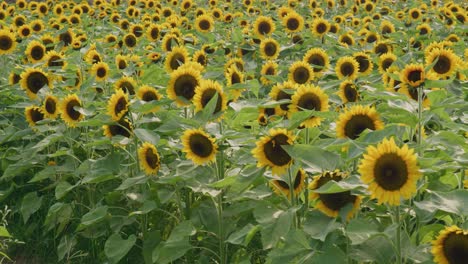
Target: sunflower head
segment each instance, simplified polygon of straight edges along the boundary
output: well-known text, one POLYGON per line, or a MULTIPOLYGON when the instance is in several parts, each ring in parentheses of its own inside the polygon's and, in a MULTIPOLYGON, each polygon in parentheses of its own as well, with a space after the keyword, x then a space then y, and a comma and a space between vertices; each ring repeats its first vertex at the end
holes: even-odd
POLYGON ((129 95, 134 95, 137 85, 136 81, 133 78, 124 76, 126 77, 123 77, 116 82, 115 81, 114 86, 115 90, 122 90, 126 93, 131 94, 129 95))
POLYGON ((359 66, 359 70, 358 71, 360 75, 367 75, 371 73, 373 68, 373 64, 370 57, 367 53, 362 52, 358 52, 354 54, 353 53, 353 58, 357 61, 359 66))
POLYGON ((213 31, 214 27, 214 21, 213 17, 207 14, 203 14, 205 15, 198 16, 195 20, 195 29, 200 32, 205 33, 207 33, 213 31))
POLYGON ((47 95, 43 102, 42 108, 42 112, 43 112, 45 117, 47 118, 54 119, 58 116, 59 112, 58 105, 59 103, 58 98, 52 95, 47 95))
POLYGON ((339 88, 338 94, 340 98, 341 98, 343 103, 353 102, 357 102, 359 99, 359 93, 357 87, 354 83, 355 82, 348 80, 344 80, 346 81, 341 82, 339 88))
POLYGON ((102 62, 95 63, 91 68, 91 74, 95 76, 97 81, 104 81, 108 78, 109 74, 109 67, 107 63, 100 61, 102 62))
POLYGON ((167 54, 165 61, 165 68, 168 73, 172 72, 188 61, 189 61, 189 54, 186 48, 184 47, 173 47, 171 51, 167 54))
POLYGON ((272 38, 266 38, 261 41, 260 46, 260 56, 264 59, 269 60, 269 59, 273 60, 277 58, 279 54, 280 50, 280 47, 278 42, 272 38))
POLYGON ((337 61, 335 69, 337 75, 339 79, 348 79, 353 80, 357 78, 359 70, 359 64, 353 57, 349 56, 344 56, 346 57, 342 57, 337 61))
POLYGON ((221 84, 215 81, 209 80, 202 80, 199 86, 197 86, 195 90, 195 94, 193 100, 195 107, 195 111, 198 112, 204 109, 207 105, 213 98, 217 93, 217 99, 215 107, 212 115, 216 115, 227 109, 227 100, 222 88, 221 84))
POLYGON ((451 49, 442 49, 436 48, 431 50, 426 58, 426 65, 429 66, 434 64, 430 69, 428 75, 434 76, 438 79, 443 79, 448 78, 456 72, 458 66, 461 59, 455 55, 451 49))
POLYGON ((379 64, 378 68, 380 73, 384 74, 397 59, 396 55, 392 53, 385 53, 379 56, 379 64))
POLYGON ((405 68, 401 71, 400 76, 401 81, 411 86, 412 87, 417 87, 423 83, 425 79, 425 73, 424 66, 421 64, 410 64, 405 66, 405 68))
POLYGON ((355 105, 348 109, 340 115, 336 123, 337 138, 347 138, 354 139, 358 138, 361 133, 366 129, 373 130, 378 130, 383 129, 384 125, 379 116, 378 112, 374 108, 367 106, 355 105))
POLYGON ((25 51, 25 53, 29 61, 33 62, 31 63, 36 63, 42 61, 44 58, 46 54, 46 49, 44 45, 40 42, 36 40, 32 40, 28 45, 25 51))
POLYGON ((144 170, 145 174, 149 175, 153 175, 158 173, 160 166, 160 157, 156 148, 154 145, 148 142, 145 142, 138 150, 138 156, 140 163, 141 168, 144 170))
POLYGON ((37 93, 44 87, 47 86, 52 89, 52 82, 49 76, 40 69, 36 69, 32 68, 29 69, 28 69, 20 75, 21 79, 20 84, 22 88, 26 91, 28 95, 31 99, 35 99, 37 97, 37 93))
POLYGON ((264 16, 259 16, 256 20, 253 26, 254 34, 259 37, 270 35, 274 32, 276 28, 274 23, 272 19, 270 17, 264 16))
POLYGON ((312 22, 311 29, 313 34, 319 37, 323 37, 330 29, 330 23, 325 19, 321 18, 317 18, 312 22))
POLYGON ((326 51, 320 48, 310 48, 303 58, 303 61, 308 63, 312 66, 313 70, 314 73, 317 74, 327 70, 330 64, 329 61, 329 57, 326 52, 326 51))
MULTIPOLYGON (((273 86, 271 91, 270 91, 269 95, 272 99, 277 101, 284 100, 290 100, 292 96, 292 95, 299 86, 299 85, 296 84, 292 82, 287 81, 273 86)), ((282 103, 276 107, 276 112, 280 115, 286 115, 289 109, 290 103, 282 103)))
POLYGON ((272 61, 267 61, 262 67, 260 73, 262 76, 260 79, 262 83, 262 84, 267 85, 273 83, 267 78, 263 76, 267 76, 266 75, 272 76, 276 76, 278 73, 278 65, 276 62, 272 61))
POLYGON ((455 263, 464 263, 468 258, 468 231, 462 229, 456 226, 450 226, 441 231, 436 239, 432 243, 432 249, 431 251, 434 257, 434 262, 439 263, 446 263, 450 264, 455 263))
POLYGON ((303 61, 296 61, 291 65, 289 69, 288 80, 295 83, 300 84, 305 84, 312 80, 314 77, 314 72, 312 67, 307 63, 303 61))
POLYGON ((44 115, 42 110, 40 107, 36 106, 30 106, 26 108, 25 109, 25 116, 28 123, 30 127, 34 127, 36 124, 38 122, 44 119, 44 115))
MULTIPOLYGON (((328 97, 325 93, 320 87, 311 85, 301 85, 296 91, 291 98, 291 104, 289 107, 288 118, 292 117, 293 113, 300 111, 309 110, 322 111, 328 111, 329 106, 328 103, 328 97)), ((316 116, 312 116, 300 125, 306 127, 315 127, 320 125, 322 118, 316 116)))
POLYGON ((291 132, 284 129, 270 129, 268 136, 264 136, 256 143, 256 147, 252 151, 253 156, 257 159, 257 166, 262 167, 266 166, 271 167, 273 174, 279 175, 284 173, 287 168, 292 164, 292 159, 290 155, 283 149, 282 145, 292 145, 295 138, 291 132))
MULTIPOLYGON (((283 195, 289 198, 290 196, 291 189, 288 182, 281 179, 275 179, 270 181, 270 185, 275 193, 278 195, 283 195)), ((292 179, 293 186, 293 190, 296 197, 303 191, 306 175, 305 171, 303 169, 299 169, 296 174, 293 180, 292 179)))
POLYGON ((114 124, 104 125, 103 128, 103 133, 105 137, 111 138, 114 136, 121 136, 129 138, 131 136, 133 129, 132 125, 128 119, 127 118, 123 118, 114 124))
MULTIPOLYGON (((141 100, 147 102, 159 101, 162 97, 158 91, 158 90, 148 85, 144 85, 140 87, 137 92, 137 97, 141 100)), ((155 106, 154 108, 148 110, 148 114, 150 112, 155 112, 159 110, 159 106, 155 106)))
POLYGON ((183 151, 188 159, 192 160, 196 165, 203 165, 215 161, 217 151, 218 147, 214 139, 201 129, 190 129, 185 131, 182 137, 183 151))
POLYGON ((121 120, 124 115, 128 112, 129 101, 128 98, 128 94, 126 93, 121 89, 118 89, 111 97, 108 102, 107 108, 107 112, 109 116, 111 116, 112 120, 116 121, 121 120))
POLYGON ((185 67, 181 67, 171 73, 170 80, 166 91, 169 98, 176 101, 179 106, 188 105, 194 96, 196 87, 200 84, 201 80, 200 72, 191 68, 185 67))
POLYGON ((0 55, 8 54, 12 53, 15 49, 17 44, 15 35, 8 30, 4 29, 5 30, 0 30, 0 55))
POLYGON ((408 199, 416 192, 416 183, 420 176, 419 168, 417 164, 417 157, 413 149, 409 149, 406 143, 402 148, 398 147, 393 138, 385 139, 375 147, 370 145, 367 149, 360 163, 358 170, 361 176, 361 180, 366 184, 368 184, 368 188, 371 193, 371 199, 377 199, 378 204, 387 203, 391 205, 399 205, 401 198, 408 199))
POLYGON ((59 107, 62 119, 64 120, 69 127, 75 127, 77 123, 83 119, 84 115, 78 111, 77 107, 82 107, 82 105, 81 101, 77 95, 75 94, 71 94, 69 95, 63 99, 59 107))
POLYGON ((315 208, 319 210, 325 214, 330 217, 337 217, 342 209, 349 204, 353 205, 352 206, 352 210, 347 214, 347 220, 349 220, 359 208, 361 200, 361 197, 357 195, 353 195, 350 191, 346 191, 337 193, 317 193, 313 191, 318 189, 327 183, 331 181, 339 182, 347 177, 348 175, 338 170, 332 172, 330 171, 323 172, 322 174, 315 176, 313 180, 308 187, 310 191, 309 196, 309 200, 316 200, 315 208))
POLYGON ((302 16, 295 12, 289 12, 288 14, 283 17, 282 18, 282 22, 284 29, 285 27, 286 32, 290 33, 301 32, 304 27, 304 20, 302 16))

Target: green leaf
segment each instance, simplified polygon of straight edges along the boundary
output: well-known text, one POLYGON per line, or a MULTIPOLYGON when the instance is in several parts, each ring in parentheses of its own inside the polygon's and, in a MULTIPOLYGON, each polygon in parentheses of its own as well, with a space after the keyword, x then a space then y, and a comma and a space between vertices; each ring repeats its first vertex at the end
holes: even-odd
POLYGON ((73 248, 76 244, 77 242, 75 238, 76 237, 71 237, 67 235, 66 235, 62 237, 58 246, 57 247, 57 252, 58 260, 61 261, 67 254, 72 255, 70 254, 73 248))
POLYGON ((451 84, 454 80, 454 78, 450 78, 452 79, 444 80, 425 80, 424 87, 427 88, 444 88, 451 84))
POLYGON ((149 177, 145 175, 141 175, 143 176, 132 177, 134 178, 128 178, 124 180, 124 182, 115 190, 125 190, 129 188, 137 185, 144 184, 149 180, 149 177))
POLYGON ((47 167, 35 174, 34 177, 27 183, 32 183, 41 181, 47 179, 48 179, 52 176, 55 175, 56 169, 56 167, 54 166, 47 166, 47 167))
POLYGON ((20 211, 23 217, 24 223, 26 224, 31 215, 36 212, 40 208, 42 201, 42 197, 38 197, 37 193, 36 192, 32 192, 27 194, 23 197, 23 198, 20 211))
POLYGON ((214 111, 215 111, 219 96, 219 94, 217 93, 215 93, 208 103, 205 106, 202 111, 198 112, 195 117, 196 118, 202 122, 204 123, 214 118, 214 111))
POLYGON ((379 233, 378 230, 378 226, 371 222, 365 221, 367 220, 356 218, 358 219, 352 219, 348 224, 346 227, 346 233, 349 238, 351 241, 352 245, 355 245, 360 244, 364 242, 374 235, 379 233))
POLYGON ((138 128, 134 130, 135 135, 139 138, 141 142, 148 142, 154 145, 157 145, 160 139, 160 136, 152 131, 146 129, 140 128, 138 128))
POLYGON ((420 202, 413 202, 419 209, 429 212, 434 212, 440 210, 446 212, 455 214, 461 216, 468 216, 468 207, 466 206, 468 203, 468 192, 465 190, 456 190, 449 192, 444 193, 440 192, 433 192, 429 190, 427 191, 432 194, 426 199, 420 202))
POLYGON ((333 170, 340 167, 342 163, 342 161, 339 155, 335 153, 310 145, 300 144, 296 144, 291 146, 289 145, 282 146, 293 159, 297 160, 302 162, 306 168, 310 168, 316 170, 316 171, 333 170))
POLYGON ((335 245, 331 245, 326 247, 323 251, 317 254, 312 258, 311 263, 315 263, 319 264, 326 263, 347 263, 347 257, 346 255, 340 248, 335 245))
POLYGON ((87 227, 97 223, 103 220, 104 220, 107 215, 108 206, 100 206, 96 208, 87 213, 81 218, 81 222, 77 229, 77 231, 79 231, 87 227))
POLYGON ((271 216, 273 222, 263 226, 261 230, 261 236, 263 247, 263 249, 267 249, 275 247, 282 237, 286 235, 289 231, 291 227, 295 211, 291 209, 287 211, 277 211, 277 213, 271 216))
POLYGON ((256 230, 255 232, 260 229, 258 225, 256 226, 253 225, 249 223, 248 224, 243 227, 243 228, 232 233, 231 233, 226 241, 227 242, 232 244, 239 245, 243 244, 245 246, 249 245, 246 242, 245 244, 247 236, 253 231, 251 230, 256 230))
POLYGON ((179 258, 183 256, 187 251, 191 249, 191 246, 189 242, 189 236, 195 235, 196 231, 191 221, 187 220, 180 223, 173 229, 167 241, 160 243, 153 252, 152 258, 153 262, 158 263, 165 264, 174 261, 179 258))
POLYGON ((335 218, 331 218, 325 215, 318 210, 314 210, 309 213, 308 214, 305 222, 304 223, 303 230, 313 238, 318 240, 325 241, 326 236, 331 232, 336 229, 338 225, 335 218))
POLYGON ((11 237, 11 236, 7 229, 5 228, 7 227, 1 226, 0 227, 0 237, 12 238, 11 237))
POLYGON ((55 196, 57 200, 59 200, 65 196, 68 192, 75 188, 75 186, 70 184, 65 180, 61 180, 57 185, 55 191, 55 196))
POLYGON ((127 239, 123 239, 119 234, 114 234, 109 237, 105 243, 104 247, 104 251, 107 258, 109 259, 110 263, 118 263, 130 250, 134 245, 136 241, 136 236, 134 235, 130 235, 127 239))

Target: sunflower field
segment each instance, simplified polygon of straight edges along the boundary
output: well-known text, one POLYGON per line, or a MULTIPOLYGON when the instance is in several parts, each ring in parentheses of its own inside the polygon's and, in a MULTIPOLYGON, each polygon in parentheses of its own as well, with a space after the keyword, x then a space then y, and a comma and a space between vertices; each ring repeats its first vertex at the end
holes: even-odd
POLYGON ((17 0, 0 2, 0 263, 159 263, 350 263, 409 263, 468 264, 468 2, 460 0, 418 0, 412 1, 366 0, 96 0, 35 1, 17 0))

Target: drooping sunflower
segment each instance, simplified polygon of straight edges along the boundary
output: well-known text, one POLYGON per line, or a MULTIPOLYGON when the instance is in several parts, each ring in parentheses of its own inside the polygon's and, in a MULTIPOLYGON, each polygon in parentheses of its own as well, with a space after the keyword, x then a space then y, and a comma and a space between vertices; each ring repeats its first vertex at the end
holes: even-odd
POLYGON ((347 174, 337 170, 332 172, 330 171, 323 172, 321 175, 314 176, 314 180, 310 183, 308 187, 310 191, 309 194, 309 200, 318 200, 314 207, 319 210, 325 214, 330 217, 337 217, 341 209, 350 204, 352 205, 352 209, 348 212, 347 217, 348 221, 359 209, 361 201, 361 197, 359 195, 355 195, 351 194, 351 191, 347 191, 336 193, 317 193, 313 191, 318 189, 330 181, 334 181, 338 182, 346 178, 347 174))
POLYGON ((336 130, 338 138, 347 138, 354 139, 358 138, 361 133, 366 129, 373 130, 379 130, 384 128, 384 124, 380 118, 378 113, 375 108, 369 106, 355 105, 350 108, 351 109, 346 109, 338 118, 336 122, 336 130))
POLYGON ((276 27, 273 20, 269 17, 265 16, 259 16, 255 21, 253 26, 254 34, 259 37, 270 35, 275 31, 276 27))
POLYGON ((28 123, 30 127, 32 127, 36 126, 36 123, 44 119, 44 115, 40 107, 36 106, 30 106, 25 108, 25 116, 28 123))
MULTIPOLYGON (((328 97, 325 93, 320 87, 312 85, 300 85, 294 94, 291 98, 291 104, 289 107, 288 117, 291 118, 293 113, 300 111, 309 110, 322 111, 328 111, 329 106, 328 103, 328 97)), ((302 122, 301 126, 308 128, 309 127, 315 127, 320 125, 322 118, 317 116, 313 116, 303 122, 302 122)))
POLYGON ((289 12, 287 15, 282 18, 282 23, 285 30, 289 33, 293 33, 302 31, 304 27, 304 20, 302 16, 295 12, 289 12))
POLYGON ((280 46, 278 42, 275 39, 271 38, 266 38, 261 41, 260 46, 260 56, 264 59, 268 60, 272 60, 276 59, 279 55, 280 50, 280 46))
POLYGON ((338 78, 340 79, 344 79, 346 78, 352 80, 356 79, 358 75, 359 69, 359 64, 353 57, 349 56, 344 56, 346 57, 342 57, 337 61, 335 69, 338 78))
POLYGON ((186 48, 184 47, 173 47, 171 51, 167 54, 165 61, 165 68, 168 73, 172 72, 178 68, 183 64, 191 59, 189 59, 189 54, 186 48))
POLYGON ((204 15, 198 16, 195 20, 195 25, 194 25, 196 30, 203 33, 207 33, 213 31, 214 27, 214 20, 211 15, 205 14, 204 15))
POLYGON ((379 66, 378 68, 380 73, 383 74, 387 71, 397 59, 396 55, 392 53, 386 53, 379 56, 379 66))
POLYGON ((298 84, 305 84, 312 80, 314 77, 314 72, 312 67, 307 63, 303 61, 295 61, 289 68, 288 80, 298 84))
POLYGON ((330 24, 328 21, 328 20, 321 18, 317 18, 315 19, 314 19, 311 26, 310 27, 312 31, 313 34, 319 37, 323 37, 330 29, 330 24))
MULTIPOLYGON (((136 94, 139 99, 146 102, 158 101, 161 100, 162 97, 158 91, 158 90, 148 85, 143 85, 138 89, 137 94, 136 94)), ((159 106, 155 106, 155 107, 147 111, 150 112, 154 112, 159 110, 159 106)))
POLYGON ((454 226, 447 227, 441 231, 436 239, 432 241, 432 249, 431 251, 434 257, 434 262, 441 264, 460 264, 465 263, 468 258, 468 231, 462 229, 454 225, 454 226))
POLYGON ((203 165, 215 161, 217 151, 218 147, 214 139, 201 129, 190 129, 185 131, 181 139, 183 146, 183 152, 186 153, 186 157, 191 160, 198 165, 203 165))
POLYGON ((40 69, 29 68, 20 75, 21 79, 20 83, 21 87, 25 90, 27 94, 31 99, 35 99, 37 97, 37 93, 44 87, 47 86, 52 89, 52 82, 51 80, 46 73, 45 73, 40 69))
POLYGON ((126 118, 120 120, 116 123, 115 124, 103 125, 103 133, 105 137, 111 138, 114 136, 121 136, 129 138, 131 136, 133 129, 132 125, 128 119, 126 118))
POLYGON ((200 73, 196 70, 189 68, 183 67, 176 70, 171 73, 170 80, 168 84, 166 92, 168 97, 176 102, 178 106, 182 106, 189 105, 192 99, 195 94, 195 88, 199 85, 201 81, 201 77, 200 73))
MULTIPOLYGON (((275 193, 278 195, 283 195, 289 198, 291 189, 290 191, 289 183, 286 181, 278 179, 275 179, 270 181, 270 185, 275 193)), ((306 174, 304 170, 303 169, 299 169, 296 174, 293 180, 292 179, 293 186, 293 190, 296 197, 303 191, 306 174)))
POLYGON ((285 129, 269 129, 269 135, 261 138, 256 143, 256 147, 252 150, 252 154, 258 160, 257 166, 260 167, 266 166, 271 167, 273 174, 279 175, 284 173, 287 168, 292 164, 292 159, 290 155, 282 148, 282 145, 293 145, 295 137, 292 132, 285 129))
POLYGON ((159 171, 160 165, 160 157, 156 148, 154 145, 148 142, 145 142, 138 150, 138 156, 140 163, 141 168, 144 170, 145 174, 150 175, 155 175, 159 171))
POLYGON ((64 98, 60 104, 59 109, 60 109, 61 117, 66 123, 69 127, 76 127, 76 124, 84 118, 84 115, 78 111, 75 107, 82 107, 82 103, 78 96, 75 94, 70 94, 64 98))
MULTIPOLYGON (((292 96, 292 95, 298 87, 299 86, 295 83, 288 81, 273 86, 269 94, 269 95, 272 99, 277 101, 284 100, 290 100, 292 96)), ((284 115, 288 113, 290 103, 282 103, 276 107, 276 112, 280 115, 284 115)))
POLYGON ((393 138, 388 139, 386 138, 376 146, 378 147, 370 146, 366 149, 366 153, 360 163, 358 170, 361 176, 361 180, 368 185, 372 200, 376 197, 378 204, 385 203, 392 205, 400 205, 400 198, 409 199, 416 191, 416 183, 421 175, 417 163, 417 157, 413 149, 409 149, 406 143, 402 148, 398 147, 393 138))
POLYGON ((440 49, 436 48, 429 52, 428 56, 426 58, 426 67, 436 62, 430 69, 428 73, 431 77, 435 77, 437 79, 441 79, 448 78, 456 72, 458 64, 460 60, 453 52, 451 49, 440 49))
POLYGON ((218 97, 217 99, 215 108, 212 115, 216 115, 221 112, 226 110, 227 106, 227 100, 226 96, 223 91, 221 84, 215 81, 209 80, 202 80, 195 90, 195 94, 193 98, 193 102, 195 106, 195 112, 202 111, 214 96, 218 93, 218 97))
POLYGON ((8 30, 0 30, 0 55, 8 54, 12 53, 15 49, 17 44, 15 35, 8 30))
POLYGON ((59 112, 58 106, 59 102, 57 97, 53 95, 47 95, 43 102, 42 108, 42 112, 46 118, 54 119, 58 116, 59 112))
POLYGON ((25 54, 30 62, 35 63, 42 61, 44 58, 46 53, 46 49, 44 45, 40 42, 36 40, 32 40, 28 45, 25 51, 25 54))
POLYGON ((129 102, 128 98, 128 94, 126 93, 121 89, 118 89, 110 98, 107 105, 107 112, 109 116, 111 116, 112 120, 116 121, 121 120, 124 115, 128 112, 129 102))
POLYGON ((405 68, 401 71, 400 76, 400 80, 405 83, 410 85, 412 87, 417 87, 423 83, 425 79, 425 73, 424 66, 421 64, 409 64, 405 66, 405 68))
POLYGON ((262 67, 260 72, 261 76, 260 80, 262 84, 267 85, 272 83, 273 82, 264 76, 276 76, 278 73, 278 65, 276 62, 272 61, 267 61, 262 67))
POLYGON ((97 81, 106 81, 109 75, 109 67, 107 63, 100 61, 102 62, 100 62, 93 64, 90 71, 91 75, 95 76, 97 81))
POLYGON ((302 61, 309 63, 312 67, 315 74, 318 74, 323 72, 326 71, 330 64, 329 60, 329 56, 327 55, 326 51, 320 48, 310 48, 304 56, 302 61))
POLYGON ((126 93, 131 94, 129 95, 134 95, 137 87, 137 84, 135 80, 131 77, 130 77, 125 76, 121 78, 116 82, 115 81, 114 85, 115 90, 122 90, 126 93))
POLYGON ((358 71, 360 75, 367 75, 372 72, 373 66, 372 60, 371 59, 369 55, 363 52, 358 52, 353 54, 353 58, 358 62, 359 67, 359 71, 358 71))
POLYGON ((357 87, 354 82, 349 80, 344 80, 346 81, 341 82, 339 88, 338 94, 340 98, 341 98, 343 103, 353 102, 357 102, 359 99, 359 93, 357 87))

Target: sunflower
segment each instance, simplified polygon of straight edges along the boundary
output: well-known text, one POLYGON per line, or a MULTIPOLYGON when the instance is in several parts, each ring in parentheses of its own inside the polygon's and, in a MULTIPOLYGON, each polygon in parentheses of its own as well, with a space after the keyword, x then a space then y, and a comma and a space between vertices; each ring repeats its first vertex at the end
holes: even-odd
POLYGON ((123 38, 123 43, 126 47, 130 49, 134 48, 137 44, 137 37, 132 33, 127 33, 123 38))
POLYGON ((92 64, 94 64, 102 61, 102 55, 94 48, 90 48, 86 53, 84 57, 84 59, 87 63, 92 64))
POLYGON ((196 70, 190 68, 182 67, 172 72, 170 76, 170 80, 166 91, 169 98, 176 101, 177 105, 181 106, 188 105, 190 100, 191 101, 195 94, 195 88, 199 85, 201 81, 201 77, 200 73, 196 70))
MULTIPOLYGON (((328 102, 328 97, 323 91, 320 87, 311 85, 300 85, 294 94, 291 98, 291 104, 289 107, 288 117, 291 118, 293 113, 304 110, 327 111, 329 107, 328 102)), ((312 116, 301 124, 301 126, 306 127, 315 127, 320 125, 322 118, 316 116, 312 116)))
POLYGON ((144 30, 142 25, 140 24, 135 24, 130 27, 130 32, 134 34, 136 38, 141 38, 139 37, 143 36, 144 32, 143 30, 144 30))
POLYGON ((254 34, 259 37, 270 35, 275 31, 275 25, 273 21, 270 17, 264 16, 259 16, 255 21, 253 26, 254 34))
POLYGON ((46 118, 54 119, 58 116, 59 112, 58 109, 58 105, 59 101, 58 101, 57 97, 56 97, 52 95, 47 95, 43 102, 42 111, 42 112, 46 118))
POLYGON ((15 71, 11 71, 8 79, 8 84, 13 85, 14 85, 20 82, 21 79, 20 74, 19 74, 15 71))
POLYGON ((38 122, 44 119, 44 115, 41 108, 37 106, 30 106, 25 108, 25 113, 26 119, 30 127, 34 127, 36 124, 38 122))
POLYGON ((214 27, 214 20, 210 15, 206 14, 199 16, 195 19, 195 29, 200 32, 205 33, 207 33, 213 31, 214 27))
POLYGON ((373 107, 358 105, 353 105, 350 109, 346 109, 338 118, 336 122, 336 129, 338 138, 347 138, 354 139, 358 138, 361 133, 366 129, 373 130, 378 130, 383 129, 384 125, 379 116, 378 112, 373 107))
POLYGON ((126 93, 131 94, 129 95, 134 95, 137 85, 136 81, 133 78, 124 76, 126 77, 123 77, 116 82, 114 84, 114 88, 117 90, 122 90, 126 93))
POLYGON ((129 138, 130 137, 133 130, 132 123, 131 125, 130 121, 126 118, 120 120, 116 123, 115 124, 103 125, 103 133, 105 137, 111 138, 114 136, 121 136, 129 138))
POLYGON ((35 99, 37 97, 37 93, 45 86, 52 88, 52 82, 51 80, 46 73, 45 73, 40 69, 29 68, 20 75, 21 79, 20 84, 22 88, 26 91, 28 95, 31 99, 35 99))
POLYGON ((266 38, 261 41, 260 46, 260 56, 264 59, 269 60, 273 60, 277 58, 279 54, 280 50, 280 48, 279 44, 275 39, 271 38, 266 38))
POLYGON ((417 87, 423 83, 424 83, 425 78, 425 74, 424 67, 422 64, 409 64, 405 66, 405 68, 401 71, 400 76, 400 80, 405 83, 410 85, 412 87, 417 87))
POLYGON ((202 80, 195 90, 195 94, 193 98, 193 102, 195 106, 195 112, 202 111, 214 96, 218 94, 216 105, 214 110, 213 115, 215 115, 227 109, 227 100, 222 88, 221 84, 215 81, 209 80, 202 80))
MULTIPOLYGON (((289 198, 291 189, 290 191, 289 183, 283 180, 277 179, 275 179, 270 181, 270 185, 275 193, 278 195, 283 195, 289 198)), ((296 174, 293 180, 293 190, 296 197, 303 191, 306 174, 304 170, 303 169, 299 169, 296 174)))
POLYGON ((121 119, 128 111, 129 102, 128 98, 128 94, 126 93, 121 89, 118 89, 111 97, 108 102, 107 107, 107 112, 109 116, 111 116, 112 120, 117 121, 121 119))
POLYGON ((8 30, 0 30, 0 55, 8 54, 12 53, 15 49, 17 44, 15 35, 8 30))
POLYGON ((20 37, 24 39, 27 38, 32 35, 33 32, 30 26, 25 24, 25 25, 20 26, 17 31, 17 32, 20 37))
POLYGON ((359 209, 361 201, 361 196, 351 194, 351 191, 347 191, 336 193, 317 193, 313 191, 318 189, 324 185, 332 180, 338 182, 346 178, 347 174, 337 170, 332 172, 330 171, 323 172, 322 174, 315 176, 313 180, 308 187, 310 191, 309 196, 309 200, 318 200, 314 207, 330 217, 337 217, 341 209, 350 204, 352 205, 352 209, 347 215, 347 220, 349 220, 359 209))
POLYGON ((340 83, 338 94, 341 99, 342 99, 343 103, 353 102, 357 102, 359 99, 359 93, 356 85, 355 85, 353 81, 348 80, 344 80, 344 81, 340 83))
POLYGON ((347 33, 341 34, 338 40, 341 44, 347 47, 347 46, 351 46, 355 44, 355 41, 351 34, 347 33))
POLYGON ((75 37, 75 35, 71 29, 67 29, 67 30, 59 34, 57 38, 59 42, 63 42, 64 46, 68 46, 68 45, 72 44, 75 37))
POLYGON ((192 59, 193 62, 196 62, 205 67, 208 63, 208 58, 206 53, 202 50, 198 50, 193 54, 192 59))
POLYGON ((29 61, 33 63, 37 63, 43 60, 45 56, 46 52, 46 49, 44 45, 40 42, 36 40, 32 40, 28 45, 25 51, 25 53, 29 61))
POLYGON ((165 61, 165 68, 168 73, 172 72, 178 68, 183 64, 188 61, 189 61, 189 54, 186 48, 184 47, 173 47, 171 51, 167 54, 165 61))
POLYGON ((200 129, 190 129, 185 131, 181 139, 183 145, 183 149, 182 151, 186 153, 186 157, 191 160, 198 165, 203 165, 215 161, 217 151, 218 147, 214 139, 210 137, 207 133, 200 129))
POLYGON ((344 56, 346 57, 342 57, 337 61, 335 69, 337 75, 339 79, 343 79, 346 78, 351 80, 356 79, 359 71, 359 64, 353 57, 349 56, 344 56))
POLYGON ((141 168, 144 170, 145 174, 149 175, 153 175, 158 173, 160 166, 160 157, 156 148, 154 145, 148 142, 145 142, 138 150, 138 156, 140 163, 141 168))
POLYGON ((97 81, 104 81, 108 78, 109 74, 109 67, 107 63, 100 61, 102 62, 100 62, 93 64, 90 71, 91 75, 95 76, 97 81))
MULTIPOLYGON (((162 96, 159 94, 158 90, 148 85, 142 85, 138 90, 136 96, 141 100, 148 103, 148 102, 157 101, 161 100, 162 96)), ((150 112, 154 112, 159 110, 159 106, 155 106, 155 107, 147 111, 150 112)))
POLYGON ((415 7, 415 8, 410 9, 408 13, 409 13, 409 18, 414 21, 415 21, 419 20, 422 16, 422 14, 420 10, 420 9, 415 7))
POLYGON ((289 33, 293 33, 302 31, 304 27, 304 20, 302 16, 295 12, 289 12, 287 15, 282 18, 282 23, 285 30, 289 33))
MULTIPOLYGON (((417 102, 419 99, 418 95, 419 91, 420 90, 416 87, 412 87, 407 85, 403 83, 404 84, 400 84, 400 88, 398 91, 403 94, 404 94, 413 100, 417 102)), ((422 105, 425 107, 429 107, 430 105, 430 101, 429 99, 423 91, 422 98, 423 98, 422 105)))
POLYGON ((75 107, 82 107, 82 105, 81 101, 77 95, 75 94, 71 94, 64 98, 59 107, 61 115, 61 117, 66 123, 69 127, 75 127, 78 122, 84 118, 84 115, 79 112, 75 107))
POLYGON ((436 239, 432 241, 432 249, 431 251, 434 257, 434 262, 441 264, 460 264, 465 263, 468 258, 468 231, 462 229, 456 226, 447 227, 441 231, 436 239))
POLYGON ((358 62, 359 67, 359 71, 358 71, 360 75, 367 75, 372 72, 373 66, 373 64, 369 55, 363 52, 358 52, 353 54, 353 58, 358 62))
MULTIPOLYGON (((240 83, 244 83, 244 74, 234 65, 233 65, 227 69, 224 74, 226 79, 227 84, 227 88, 235 84, 240 83)), ((237 101, 237 100, 241 95, 242 91, 246 90, 244 89, 230 89, 229 91, 233 101, 237 101)))
POLYGON ((386 53, 379 56, 379 66, 378 68, 380 73, 384 74, 397 59, 396 55, 390 52, 391 53, 386 53))
POLYGON ((312 22, 311 29, 313 34, 319 37, 323 37, 330 29, 330 23, 325 19, 321 18, 317 18, 312 22))
POLYGON ((426 67, 436 62, 430 69, 427 76, 433 76, 438 79, 442 79, 449 78, 457 70, 458 62, 461 60, 453 52, 451 49, 440 49, 436 48, 429 52, 428 56, 426 58, 426 67))
POLYGON ((419 168, 417 164, 417 157, 413 149, 409 149, 406 144, 401 148, 396 145, 393 137, 389 139, 385 139, 375 147, 371 146, 368 147, 359 166, 358 171, 361 175, 361 179, 364 183, 369 185, 368 188, 371 193, 371 199, 377 198, 378 204, 385 203, 392 205, 400 205, 400 198, 409 199, 416 191, 416 183, 420 176, 419 168))
POLYGON ((278 64, 272 61, 267 61, 262 67, 260 73, 262 75, 260 79, 261 83, 265 85, 271 84, 273 82, 264 76, 276 76, 278 73, 278 64))
POLYGON ((244 71, 244 67, 245 63, 242 58, 232 58, 225 63, 224 67, 225 71, 233 66, 235 66, 240 72, 244 71))
MULTIPOLYGON (((298 88, 298 84, 288 81, 273 86, 269 94, 269 95, 272 99, 276 101, 285 100, 290 100, 292 95, 297 88, 298 88)), ((288 113, 290 103, 282 103, 276 107, 276 111, 279 115, 283 115, 288 113)))
POLYGON ((326 71, 330 64, 329 61, 329 57, 326 52, 326 51, 320 48, 312 48, 307 51, 303 58, 303 61, 309 63, 313 69, 313 72, 317 74, 326 71))
POLYGON ((289 68, 288 80, 298 84, 303 84, 307 83, 313 79, 314 77, 314 72, 312 67, 307 63, 303 61, 295 61, 289 68))
POLYGON ((383 20, 381 24, 380 25, 380 32, 382 35, 382 36, 386 37, 387 34, 390 34, 395 32, 395 27, 393 23, 387 20, 383 20))
POLYGON ((150 25, 146 30, 146 36, 149 41, 153 42, 158 41, 161 35, 161 30, 162 32, 161 26, 158 24, 150 24, 150 25))
POLYGON ((288 153, 280 145, 293 145, 295 137, 292 132, 288 131, 285 129, 269 129, 269 135, 263 137, 256 143, 256 147, 252 150, 252 154, 258 160, 257 166, 260 167, 266 166, 271 167, 273 174, 278 175, 284 173, 287 168, 292 164, 292 159, 288 153))
POLYGON ((162 50, 168 52, 168 51, 172 51, 173 48, 177 46, 181 43, 181 40, 177 35, 173 34, 166 34, 161 41, 161 46, 162 50))

